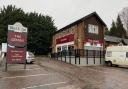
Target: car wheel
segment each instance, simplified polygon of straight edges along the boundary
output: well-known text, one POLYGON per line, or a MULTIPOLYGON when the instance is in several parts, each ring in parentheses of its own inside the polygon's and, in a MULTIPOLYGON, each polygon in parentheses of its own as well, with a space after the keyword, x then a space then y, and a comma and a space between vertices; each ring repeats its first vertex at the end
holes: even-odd
POLYGON ((110 68, 112 66, 112 62, 110 61, 108 61, 107 64, 110 68))
POLYGON ((26 64, 28 64, 29 63, 26 59, 26 64))
POLYGON ((33 64, 33 61, 31 61, 30 64, 33 64))
POLYGON ((119 65, 115 65, 115 67, 119 67, 119 65))

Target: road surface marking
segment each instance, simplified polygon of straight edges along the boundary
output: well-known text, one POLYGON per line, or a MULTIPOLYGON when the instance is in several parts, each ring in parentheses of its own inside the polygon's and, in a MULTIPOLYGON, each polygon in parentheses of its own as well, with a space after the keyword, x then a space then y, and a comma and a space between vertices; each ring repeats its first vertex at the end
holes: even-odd
POLYGON ((32 68, 28 68, 26 69, 17 69, 20 70, 37 70, 42 68, 36 68, 30 69, 32 68))
POLYGON ((51 73, 47 74, 42 74, 30 75, 24 76, 20 76, 8 77, 4 77, 0 79, 8 79, 19 78, 32 77, 40 76, 44 76, 53 74, 54 73, 51 73))
POLYGON ((21 89, 30 89, 40 87, 53 85, 64 84, 68 82, 58 82, 56 83, 45 84, 41 85, 35 86, 23 88, 21 89))

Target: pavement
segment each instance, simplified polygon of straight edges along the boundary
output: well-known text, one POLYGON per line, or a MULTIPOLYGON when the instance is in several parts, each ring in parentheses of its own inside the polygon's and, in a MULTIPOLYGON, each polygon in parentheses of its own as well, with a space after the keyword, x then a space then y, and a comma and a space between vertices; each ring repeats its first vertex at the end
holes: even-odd
POLYGON ((6 72, 2 72, 4 71, 0 70, 0 89, 128 89, 128 68, 126 67, 108 67, 104 66, 88 67, 79 67, 69 64, 56 60, 51 59, 46 57, 37 57, 36 60, 37 61, 33 64, 27 64, 27 68, 25 70, 23 64, 18 64, 8 65, 8 71, 6 72))

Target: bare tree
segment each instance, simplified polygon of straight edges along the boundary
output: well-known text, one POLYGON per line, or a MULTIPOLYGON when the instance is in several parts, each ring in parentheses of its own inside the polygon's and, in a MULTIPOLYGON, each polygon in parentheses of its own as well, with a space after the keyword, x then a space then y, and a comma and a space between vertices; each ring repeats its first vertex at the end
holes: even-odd
POLYGON ((119 14, 120 17, 124 27, 125 28, 127 32, 127 37, 128 35, 128 7, 123 8, 122 10, 119 14))

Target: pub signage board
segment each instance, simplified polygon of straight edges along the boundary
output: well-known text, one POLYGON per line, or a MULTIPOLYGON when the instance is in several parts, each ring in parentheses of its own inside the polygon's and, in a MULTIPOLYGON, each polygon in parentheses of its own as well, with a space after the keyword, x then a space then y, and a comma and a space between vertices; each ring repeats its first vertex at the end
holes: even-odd
POLYGON ((66 35, 60 38, 56 39, 56 44, 60 44, 69 42, 74 41, 74 34, 69 34, 67 35, 66 35))
POLYGON ((27 38, 27 28, 22 26, 24 25, 20 24, 22 23, 17 22, 13 25, 8 25, 8 31, 7 44, 8 42, 7 47, 7 63, 25 63, 26 57, 26 52, 27 38))
POLYGON ((13 25, 8 25, 8 39, 7 40, 9 45, 21 47, 25 46, 27 43, 27 28, 22 26, 22 24, 20 23, 16 23, 13 25))
POLYGON ((7 50, 8 48, 7 55, 7 63, 11 64, 18 63, 24 63, 24 61, 26 58, 26 49, 24 48, 17 48, 9 47, 8 45, 7 50))

